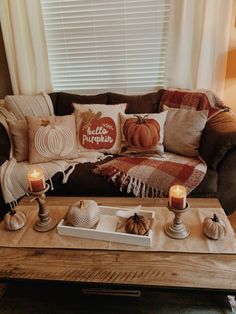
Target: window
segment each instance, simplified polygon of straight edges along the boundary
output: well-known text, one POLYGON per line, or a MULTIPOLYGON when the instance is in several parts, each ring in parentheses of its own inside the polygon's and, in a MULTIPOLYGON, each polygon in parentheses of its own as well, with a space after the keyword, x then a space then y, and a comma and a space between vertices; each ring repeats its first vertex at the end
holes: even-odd
POLYGON ((170 10, 170 0, 45 0, 41 0, 52 80, 55 91, 75 91, 89 93, 96 93, 110 91, 125 93, 142 93, 155 90, 163 84, 166 62, 166 55, 168 40, 168 26, 170 10))

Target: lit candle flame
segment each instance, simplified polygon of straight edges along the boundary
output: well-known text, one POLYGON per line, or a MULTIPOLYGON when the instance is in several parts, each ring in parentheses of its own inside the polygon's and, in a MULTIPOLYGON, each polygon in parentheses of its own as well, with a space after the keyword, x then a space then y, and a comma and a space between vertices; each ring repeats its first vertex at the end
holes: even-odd
POLYGON ((181 195, 181 194, 183 191, 178 185, 175 190, 176 194, 181 195))
POLYGON ((34 169, 32 173, 31 172, 30 176, 36 178, 40 176, 42 174, 40 172, 35 169, 34 169))

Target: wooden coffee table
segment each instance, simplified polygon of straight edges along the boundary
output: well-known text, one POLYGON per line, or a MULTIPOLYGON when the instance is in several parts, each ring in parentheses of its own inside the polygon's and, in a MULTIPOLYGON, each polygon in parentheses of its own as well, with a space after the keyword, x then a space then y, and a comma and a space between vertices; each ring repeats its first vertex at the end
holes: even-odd
MULTIPOLYGON (((11 279, 38 280, 46 280, 70 282, 76 282, 84 284, 121 285, 146 288, 161 288, 204 289, 222 291, 236 293, 236 255, 230 254, 211 254, 187 253, 131 251, 78 249, 31 248, 7 247, 0 247, 0 279, 3 281, 11 279)), ((99 205, 122 206, 131 207, 135 205, 141 204, 145 207, 152 206, 162 206, 167 204, 167 199, 110 198, 98 198, 93 198, 99 205)), ((80 198, 70 197, 47 197, 47 206, 52 207, 72 204, 80 198)), ((192 207, 205 207, 216 208, 221 206, 216 199, 193 199, 189 198, 188 201, 192 207)), ((35 206, 35 203, 31 203, 29 197, 24 197, 20 203, 23 208, 35 206)), ((47 235, 50 237, 50 230, 47 235)))

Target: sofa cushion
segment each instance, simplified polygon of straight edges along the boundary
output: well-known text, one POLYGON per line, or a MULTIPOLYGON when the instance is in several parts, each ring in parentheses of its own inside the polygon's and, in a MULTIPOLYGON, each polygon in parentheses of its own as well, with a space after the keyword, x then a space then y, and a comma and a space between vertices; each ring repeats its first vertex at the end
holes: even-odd
POLYGON ((182 155, 192 157, 199 155, 199 150, 201 135, 207 121, 208 114, 208 110, 200 111, 170 108, 164 105, 163 108, 167 112, 167 116, 165 125, 164 130, 164 144, 165 150, 171 152, 182 155))
MULTIPOLYGON (((55 114, 59 116, 66 115, 73 113, 74 109, 72 104, 74 103, 85 104, 107 104, 107 93, 100 94, 96 95, 83 95, 67 93, 63 92, 58 92, 60 93, 57 93, 55 108, 55 114)), ((55 100, 55 96, 56 95, 52 94, 51 98, 55 100)))
POLYGON ((68 115, 66 116, 60 116, 38 117, 27 117, 28 128, 29 144, 29 163, 37 163, 44 162, 52 160, 67 159, 72 159, 78 157, 78 151, 76 137, 75 115, 68 115))
POLYGON ((110 196, 108 197, 117 196, 133 196, 124 192, 120 192, 119 189, 109 182, 104 178, 95 174, 93 170, 97 165, 113 159, 113 157, 109 157, 102 161, 95 163, 90 163, 76 164, 75 169, 69 177, 67 183, 65 184, 62 183, 63 176, 61 172, 54 175, 52 179, 54 190, 48 190, 47 195, 72 196, 105 196, 103 197, 110 196))
POLYGON ((126 113, 128 114, 139 113, 156 113, 158 112, 159 104, 161 98, 164 91, 165 90, 161 90, 157 92, 154 92, 142 95, 126 95, 109 92, 108 95, 108 101, 110 104, 127 103, 126 113))
POLYGON ((201 183, 192 191, 190 195, 193 197, 217 197, 218 181, 218 175, 217 171, 213 170, 214 169, 207 168, 207 171, 205 176, 201 183))
POLYGON ((124 113, 127 104, 111 105, 98 105, 100 104, 86 105, 74 104, 76 120, 77 140, 78 146, 81 151, 99 151, 99 152, 115 154, 119 152, 121 144, 121 134, 119 113, 124 113))
POLYGON ((162 155, 164 154, 163 140, 164 126, 166 120, 167 112, 161 112, 163 113, 147 114, 139 114, 135 115, 131 114, 120 114, 121 121, 121 125, 122 141, 120 152, 122 154, 132 153, 145 154, 156 153, 162 155))

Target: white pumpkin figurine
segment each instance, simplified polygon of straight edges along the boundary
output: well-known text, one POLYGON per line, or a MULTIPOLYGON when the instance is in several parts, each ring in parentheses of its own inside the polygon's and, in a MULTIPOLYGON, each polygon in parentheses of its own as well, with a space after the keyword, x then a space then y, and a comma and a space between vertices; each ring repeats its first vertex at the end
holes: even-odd
POLYGON ((71 206, 69 208, 68 212, 66 216, 66 220, 67 224, 75 227, 84 228, 91 228, 98 222, 100 218, 101 212, 100 208, 94 200, 82 200, 78 202, 77 202, 71 206))
POLYGON ((4 225, 7 230, 17 230, 23 227, 26 223, 27 219, 25 213, 21 211, 17 211, 11 210, 11 211, 6 214, 5 213, 4 220, 4 225))
POLYGON ((212 239, 216 240, 224 238, 224 237, 226 234, 226 227, 225 222, 221 219, 215 214, 214 215, 211 219, 211 217, 206 217, 203 222, 203 230, 206 236, 207 236, 212 239))

